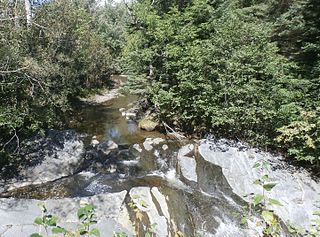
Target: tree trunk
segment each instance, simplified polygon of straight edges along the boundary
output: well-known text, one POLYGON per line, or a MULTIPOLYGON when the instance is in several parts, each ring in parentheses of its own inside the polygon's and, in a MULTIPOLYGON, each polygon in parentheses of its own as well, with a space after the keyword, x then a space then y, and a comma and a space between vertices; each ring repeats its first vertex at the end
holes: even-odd
POLYGON ((26 13, 27 27, 30 28, 32 24, 32 13, 31 4, 31 0, 25 0, 25 9, 26 13))

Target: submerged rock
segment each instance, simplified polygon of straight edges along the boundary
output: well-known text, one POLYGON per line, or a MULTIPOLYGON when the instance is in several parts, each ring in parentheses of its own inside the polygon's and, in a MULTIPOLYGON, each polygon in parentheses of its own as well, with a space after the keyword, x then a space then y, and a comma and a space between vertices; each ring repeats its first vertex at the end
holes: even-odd
POLYGON ((151 117, 147 117, 143 118, 143 119, 139 121, 139 128, 141 128, 142 129, 151 132, 149 131, 153 131, 155 130, 158 125, 159 127, 159 123, 155 122, 151 117))
POLYGON ((295 225, 309 230, 314 218, 313 214, 317 209, 316 203, 319 199, 320 187, 320 183, 314 181, 306 171, 296 171, 292 172, 287 169, 277 169, 277 167, 285 167, 285 164, 280 159, 280 157, 274 157, 266 153, 258 152, 253 149, 241 149, 237 146, 223 143, 203 142, 199 147, 200 158, 215 165, 221 167, 224 176, 235 194, 249 201, 249 197, 243 197, 251 193, 262 194, 261 186, 253 183, 265 173, 259 168, 253 168, 257 162, 266 161, 271 163, 271 169, 268 173, 270 182, 277 184, 271 191, 267 193, 268 197, 279 201, 283 205, 270 205, 268 208, 272 209, 286 224, 289 221, 295 225))
POLYGON ((71 130, 63 131, 48 130, 46 137, 37 136, 32 140, 25 141, 21 146, 21 155, 25 161, 18 169, 12 178, 0 181, 0 187, 1 191, 6 191, 25 186, 44 183, 62 178, 74 174, 79 171, 84 159, 84 145, 79 136, 76 132, 71 130))
MULTIPOLYGON (((130 236, 134 236, 134 230, 130 220, 128 212, 124 202, 127 192, 123 190, 122 192, 109 194, 104 194, 83 198, 69 198, 54 200, 46 200, 44 203, 49 213, 58 216, 58 225, 69 230, 75 230, 79 223, 77 216, 77 211, 79 208, 81 203, 87 203, 95 205, 95 213, 97 217, 97 224, 92 224, 91 228, 98 228, 100 232, 101 236, 113 236, 114 232, 125 232, 130 236)), ((34 200, 12 199, 0 199, 0 203, 1 207, 0 212, 0 236, 5 237, 15 237, 28 236, 39 231, 39 226, 35 225, 34 222, 35 218, 41 216, 41 211, 37 204, 41 201, 34 200)), ((53 236, 50 232, 46 234, 46 232, 42 227, 42 236, 53 236)))

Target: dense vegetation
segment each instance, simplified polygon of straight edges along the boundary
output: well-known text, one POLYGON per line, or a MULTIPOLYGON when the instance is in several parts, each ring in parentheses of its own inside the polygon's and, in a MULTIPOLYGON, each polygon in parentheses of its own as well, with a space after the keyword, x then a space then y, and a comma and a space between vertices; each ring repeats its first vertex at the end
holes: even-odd
POLYGON ((23 135, 46 128, 63 124, 63 114, 70 109, 69 100, 90 89, 108 85, 110 75, 122 68, 131 75, 131 87, 148 98, 157 110, 160 119, 175 125, 179 129, 192 133, 212 132, 217 136, 246 140, 252 144, 284 151, 296 159, 318 163, 320 159, 320 95, 320 6, 316 0, 184 0, 164 1, 140 0, 117 4, 111 0, 103 7, 91 0, 67 0, 15 1, 0 1, 0 84, 0 151, 15 152, 23 135), (33 3, 28 14, 27 2, 33 3), (127 23, 127 30, 123 35, 127 23))
POLYGON ((18 152, 20 139, 24 136, 49 127, 63 125, 63 116, 70 108, 70 98, 77 96, 86 90, 103 86, 110 84, 110 75, 119 69, 118 60, 123 39, 122 34, 127 15, 127 11, 124 5, 114 5, 111 0, 105 7, 99 7, 92 1, 81 0, 73 1, 60 0, 50 1, 30 1, 33 5, 27 6, 28 1, 0 1, 0 98, 0 152, 6 152, 13 153, 18 152))
POLYGON ((320 7, 316 0, 289 0, 285 1, 269 0, 228 0, 224 1, 194 0, 159 1, 139 0, 132 7, 133 22, 127 33, 127 43, 123 51, 123 55, 127 69, 133 76, 131 82, 132 87, 149 98, 153 103, 159 114, 161 120, 169 121, 185 131, 198 133, 211 131, 215 135, 245 140, 257 145, 285 151, 291 156, 299 160, 306 160, 317 164, 320 160, 320 40, 320 7))

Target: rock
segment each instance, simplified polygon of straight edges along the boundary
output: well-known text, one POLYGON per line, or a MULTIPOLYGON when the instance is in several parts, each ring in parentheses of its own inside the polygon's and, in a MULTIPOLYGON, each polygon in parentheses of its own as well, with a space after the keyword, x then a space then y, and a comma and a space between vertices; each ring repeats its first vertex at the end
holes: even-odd
POLYGON ((91 145, 94 147, 98 145, 100 143, 97 139, 96 136, 93 136, 91 141, 91 145))
POLYGON ((92 104, 102 104, 114 99, 118 97, 119 97, 120 93, 119 92, 119 88, 114 88, 116 89, 108 90, 110 89, 105 90, 100 94, 94 95, 87 98, 80 98, 81 101, 92 104))
MULTIPOLYGON (((125 232, 130 236, 134 236, 134 229, 130 221, 129 215, 124 202, 127 192, 123 191, 119 193, 104 194, 83 198, 69 198, 54 200, 46 200, 45 205, 49 214, 59 216, 58 225, 74 231, 79 223, 77 216, 77 211, 80 207, 80 203, 89 203, 95 205, 95 213, 97 217, 97 223, 92 225, 92 228, 98 228, 102 236, 113 236, 113 232, 125 232)), ((36 200, 8 199, 0 199, 0 203, 1 207, 0 212, 0 235, 3 237, 15 237, 28 236, 33 233, 38 233, 40 227, 33 224, 36 217, 41 216, 41 212, 37 204, 41 202, 36 200)), ((46 234, 42 227, 42 236, 53 236, 50 232, 46 234)))
POLYGON ((155 224, 154 232, 156 236, 171 236, 171 232, 172 226, 171 228, 170 220, 171 220, 167 203, 165 197, 160 192, 157 187, 150 188, 148 187, 137 187, 130 190, 129 194, 132 200, 142 213, 147 216, 148 223, 143 223, 149 227, 153 224, 155 224))
POLYGON ((150 151, 152 150, 154 145, 158 145, 163 142, 164 142, 166 141, 162 138, 146 138, 143 144, 143 145, 145 149, 145 150, 150 151))
MULTIPOLYGON (((277 167, 285 167, 285 164, 280 159, 280 157, 274 157, 267 153, 257 152, 253 149, 239 149, 235 146, 229 146, 226 150, 226 144, 222 144, 222 149, 220 149, 220 144, 204 142, 199 147, 199 153, 202 159, 206 161, 221 167, 224 176, 231 187, 234 193, 243 198, 246 195, 252 193, 261 193, 261 186, 253 184, 262 174, 261 170, 253 167, 257 161, 265 160, 272 163, 272 168, 269 174, 270 182, 274 182, 278 184, 268 193, 268 197, 278 200, 284 206, 273 205, 268 207, 274 210, 276 214, 285 222, 289 221, 295 225, 305 229, 309 229, 311 225, 311 220, 314 219, 313 212, 317 210, 316 203, 319 197, 320 189, 320 183, 313 180, 306 171, 297 171, 291 172, 286 169, 277 169, 277 167)), ((248 201, 249 197, 245 197, 244 200, 248 201)))
POLYGON ((194 151, 194 145, 192 144, 188 144, 179 149, 178 154, 178 158, 184 156, 192 156, 194 151))
POLYGON ((195 158, 191 158, 186 156, 180 156, 178 159, 180 170, 182 176, 189 181, 197 182, 198 180, 197 176, 196 169, 197 164, 195 158))
POLYGON ((163 150, 165 151, 169 148, 168 145, 164 144, 162 147, 163 150))
POLYGON ((8 191, 17 188, 33 184, 40 184, 55 180, 72 175, 79 171, 83 163, 84 157, 84 145, 76 132, 71 130, 63 131, 48 130, 46 137, 37 136, 33 140, 29 140, 21 144, 21 154, 28 163, 20 167, 18 171, 16 171, 16 177, 13 177, 4 181, 0 181, 0 186, 2 191, 8 191))
POLYGON ((134 149, 140 153, 142 152, 142 149, 139 144, 135 144, 132 146, 133 148, 134 149))
POLYGON ((114 142, 111 140, 103 142, 100 144, 99 144, 97 148, 98 152, 100 152, 104 155, 107 156, 118 151, 118 145, 114 142))
POLYGON ((165 142, 165 139, 161 138, 154 138, 152 141, 153 144, 155 145, 159 145, 161 143, 165 142))
POLYGON ((151 138, 146 138, 143 144, 143 145, 145 149, 145 150, 150 151, 153 149, 153 143, 151 138))
POLYGON ((147 117, 143 118, 143 119, 139 121, 139 128, 150 132, 150 131, 154 131, 159 124, 156 122, 150 117, 147 117))

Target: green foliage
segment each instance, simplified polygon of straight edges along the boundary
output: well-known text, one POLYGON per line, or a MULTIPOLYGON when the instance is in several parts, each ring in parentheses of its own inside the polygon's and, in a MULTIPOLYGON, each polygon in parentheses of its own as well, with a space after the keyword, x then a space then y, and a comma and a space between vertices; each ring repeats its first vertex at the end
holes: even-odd
MULTIPOLYGON (((90 204, 86 204, 79 208, 77 214, 80 224, 75 231, 69 230, 57 225, 58 217, 53 215, 49 214, 43 202, 38 204, 42 212, 41 217, 37 217, 34 222, 36 224, 45 228, 46 234, 50 228, 52 234, 60 234, 63 236, 68 237, 85 236, 89 237, 94 236, 100 237, 100 231, 96 228, 91 228, 92 224, 96 224, 97 222, 95 213, 95 207, 90 204)), ((30 235, 30 237, 42 237, 41 232, 30 235)))
POLYGON ((89 90, 99 87, 110 85, 110 75, 118 69, 116 57, 119 57, 121 45, 123 41, 121 37, 123 30, 126 12, 123 6, 109 2, 105 8, 98 8, 90 0, 80 0, 74 1, 59 0, 55 1, 45 1, 33 7, 33 25, 27 28, 26 24, 23 1, 1 1, 0 50, 0 152, 18 153, 20 140, 27 134, 50 127, 62 127, 65 112, 70 109, 69 99, 89 90), (101 18, 105 18, 102 23, 101 18), (114 31, 110 31, 111 27, 114 31))
POLYGON ((319 75, 319 6, 314 0, 294 1, 248 1, 238 0, 218 1, 195 0, 186 2, 182 7, 175 1, 163 6, 162 1, 152 4, 148 1, 137 1, 133 6, 134 21, 126 36, 127 42, 123 51, 123 58, 128 71, 140 80, 130 84, 136 89, 141 79, 145 78, 139 91, 150 98, 159 112, 159 116, 163 120, 177 124, 186 131, 199 133, 211 131, 220 136, 243 139, 257 145, 283 149, 296 159, 313 161, 318 160, 319 146, 317 139, 319 126, 315 116, 309 125, 299 123, 301 111, 316 112, 320 101, 318 93, 320 84, 319 75), (294 139, 287 136, 295 127, 300 127, 304 134, 296 135, 294 139), (310 147, 311 142, 315 147, 310 147))

